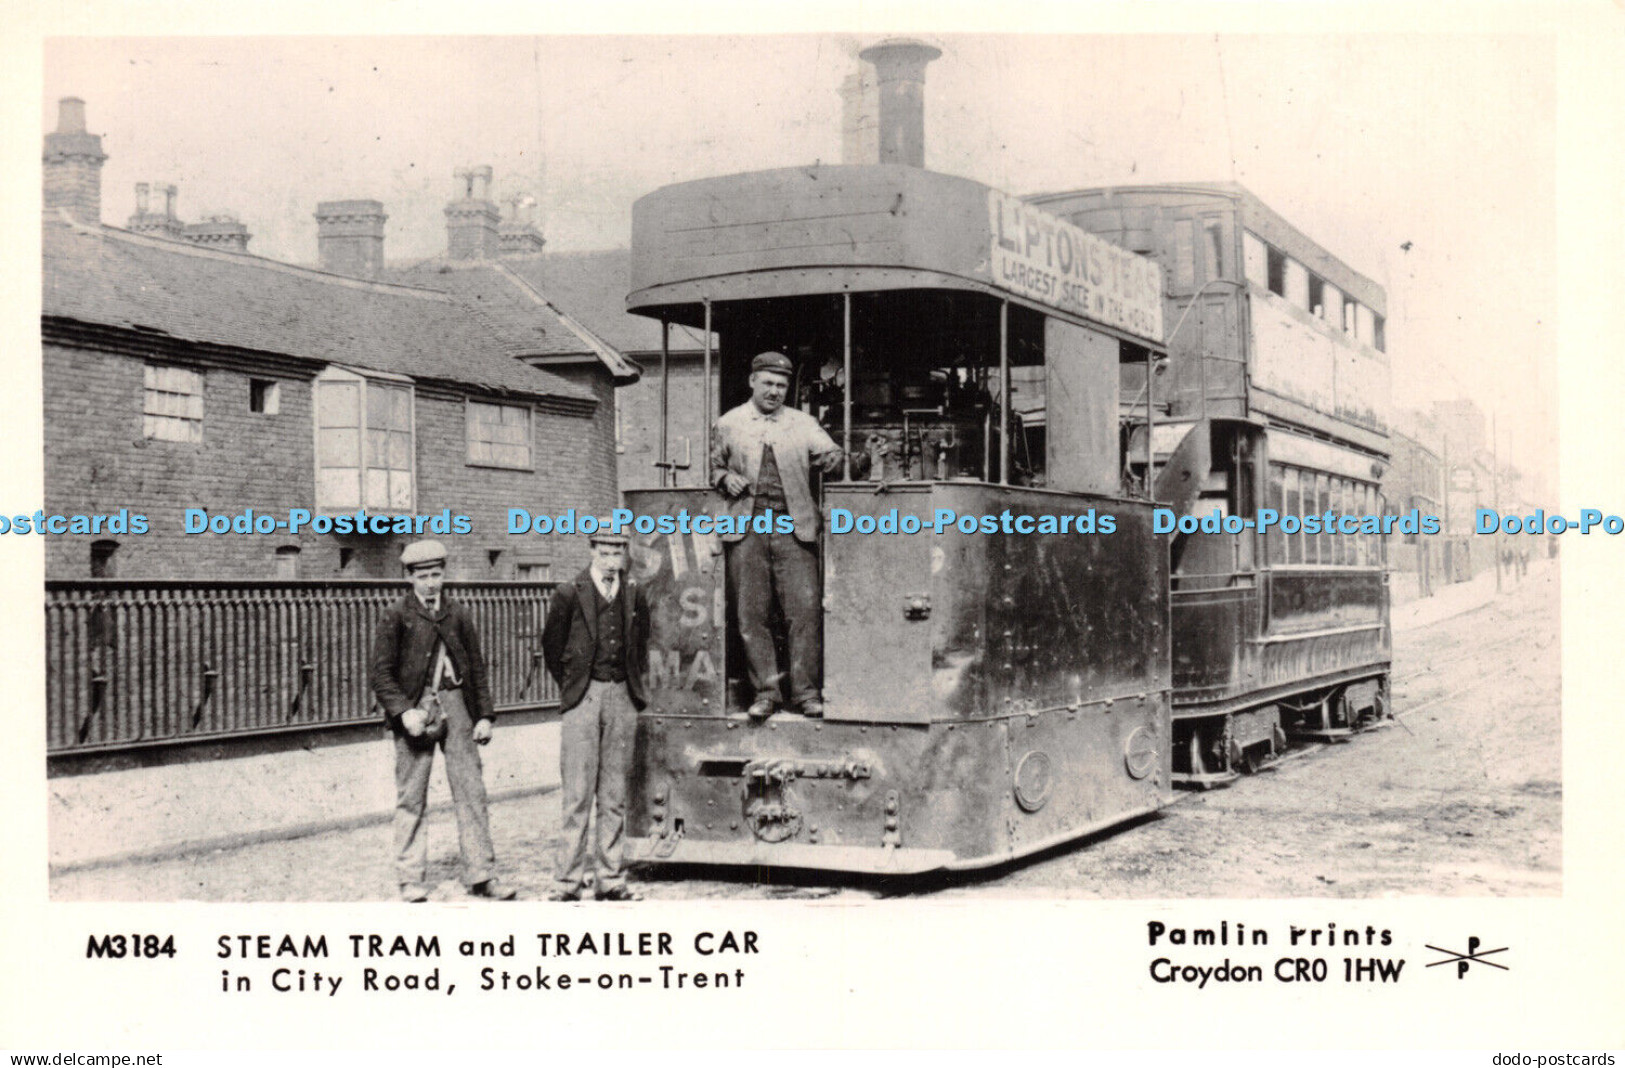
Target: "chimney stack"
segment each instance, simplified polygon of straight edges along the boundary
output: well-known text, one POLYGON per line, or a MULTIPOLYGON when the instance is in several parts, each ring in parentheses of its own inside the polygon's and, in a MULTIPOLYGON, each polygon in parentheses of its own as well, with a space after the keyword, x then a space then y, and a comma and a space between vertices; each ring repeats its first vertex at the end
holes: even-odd
POLYGON ((322 202, 317 205, 315 217, 318 223, 318 255, 320 269, 332 273, 368 279, 377 277, 384 265, 384 225, 388 217, 381 201, 360 199, 322 202))
POLYGON ((940 49, 920 41, 908 39, 889 39, 860 52, 860 58, 874 64, 879 92, 879 162, 924 167, 924 86, 926 65, 941 55, 940 49))
POLYGON ((537 203, 536 199, 528 193, 520 192, 509 196, 506 201, 509 206, 509 217, 499 228, 500 254, 504 257, 540 253, 545 245, 545 239, 533 222, 533 213, 537 203))
POLYGON ((489 200, 493 172, 489 164, 456 170, 455 177, 465 182, 464 198, 450 202, 445 209, 448 233, 448 257, 455 260, 480 260, 497 258, 501 248, 499 225, 501 216, 497 206, 489 200), (476 198, 475 182, 480 183, 479 194, 476 198))
POLYGON ((244 224, 230 213, 218 213, 207 217, 204 221, 186 225, 183 234, 184 239, 199 246, 246 254, 251 235, 244 224))
POLYGON ((86 133, 85 101, 74 96, 60 99, 58 126, 55 132, 46 134, 44 140, 44 207, 48 210, 66 209, 76 220, 98 226, 101 220, 100 171, 107 158, 101 149, 101 136, 86 133))
POLYGON ((174 212, 179 188, 172 184, 136 183, 137 210, 128 220, 126 228, 133 232, 159 236, 177 240, 182 239, 184 227, 174 212), (156 192, 164 195, 165 199, 162 210, 155 210, 150 207, 150 192, 156 192))

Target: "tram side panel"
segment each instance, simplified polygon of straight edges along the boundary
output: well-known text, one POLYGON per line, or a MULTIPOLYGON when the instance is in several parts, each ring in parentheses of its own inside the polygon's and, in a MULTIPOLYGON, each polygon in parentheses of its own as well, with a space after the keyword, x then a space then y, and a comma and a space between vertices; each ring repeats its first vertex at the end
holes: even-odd
POLYGON ((993 862, 1130 818, 1163 804, 1169 791, 1167 568, 1146 504, 978 483, 937 483, 878 494, 868 487, 831 487, 830 504, 879 521, 897 515, 1000 517, 997 531, 946 526, 941 534, 830 537, 826 551, 831 607, 826 618, 829 713, 892 724, 883 738, 909 732, 904 719, 924 713, 931 721, 920 760, 900 794, 908 840, 947 844, 958 867, 993 862), (1094 512, 1094 532, 1057 534, 1005 532, 1001 517, 1065 515, 1073 521, 1094 512), (920 577, 928 572, 927 597, 921 597, 920 577))
MULTIPOLYGON (((632 577, 645 586, 651 612, 648 693, 651 708, 668 714, 719 715, 726 713, 725 631, 725 590, 721 540, 712 534, 634 534, 631 555, 632 577)), ((626 494, 630 508, 639 516, 705 515, 715 511, 715 494, 708 488, 632 490, 626 494)))
MULTIPOLYGON (((723 588, 719 555, 707 572, 684 535, 640 537, 634 558, 654 604, 650 706, 641 718, 629 823, 634 857, 675 862, 732 863, 899 873, 990 864, 1130 818, 1166 802, 1170 783, 1166 563, 1145 504, 972 483, 936 483, 877 495, 872 487, 832 487, 826 504, 879 517, 890 513, 980 515, 1113 514, 1118 529, 1110 534, 931 533, 827 536, 826 721, 781 714, 762 726, 725 713, 720 609, 701 610, 723 588)), ((635 510, 708 510, 693 490, 637 494, 635 510)))
POLYGON ((1258 643, 1261 648, 1258 671, 1260 688, 1271 688, 1335 676, 1386 671, 1390 657, 1387 573, 1377 568, 1303 570, 1277 569, 1269 573, 1269 627, 1258 643))
MULTIPOLYGON (((1151 505, 1105 497, 1064 495, 1011 487, 940 486, 943 504, 963 514, 1094 514, 1095 533, 1043 535, 1001 534, 987 541, 985 583, 978 607, 974 589, 959 601, 981 617, 984 639, 978 691, 954 702, 1002 721, 1007 789, 1002 793, 1012 856, 1140 815, 1167 802, 1171 788, 1170 675, 1167 554, 1152 530, 1151 505), (1115 529, 1102 530, 1109 514, 1115 529)), ((942 660, 949 661, 964 650, 944 642, 942 660)), ((955 531, 950 540, 981 538, 955 531)), ((944 586, 959 578, 944 572, 944 586)))

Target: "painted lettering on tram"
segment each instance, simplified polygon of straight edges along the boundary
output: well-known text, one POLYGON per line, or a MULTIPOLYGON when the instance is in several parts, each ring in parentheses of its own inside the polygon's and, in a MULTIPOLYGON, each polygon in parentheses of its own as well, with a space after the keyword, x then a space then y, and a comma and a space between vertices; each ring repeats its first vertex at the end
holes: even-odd
POLYGON ((687 655, 681 649, 659 648, 651 645, 648 654, 649 681, 653 689, 681 689, 694 690, 715 685, 719 674, 709 649, 702 649, 687 655))
POLYGON ((1121 248, 1004 193, 990 189, 988 196, 991 233, 991 271, 996 286, 1048 305, 1103 322, 1153 340, 1162 340, 1162 283, 1160 267, 1154 261, 1121 248))

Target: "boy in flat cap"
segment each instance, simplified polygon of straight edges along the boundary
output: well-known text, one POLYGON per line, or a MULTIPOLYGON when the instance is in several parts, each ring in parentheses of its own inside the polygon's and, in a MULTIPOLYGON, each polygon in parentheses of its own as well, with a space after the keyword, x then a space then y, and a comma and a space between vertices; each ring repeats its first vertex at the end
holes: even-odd
POLYGON ((619 534, 599 533, 589 536, 593 562, 573 580, 555 589, 544 626, 543 649, 546 666, 559 685, 562 718, 561 759, 563 824, 552 900, 572 901, 581 899, 589 866, 589 817, 596 800, 596 842, 591 852, 590 866, 596 869, 595 893, 598 900, 627 901, 639 898, 626 884, 623 863, 625 807, 639 711, 646 703, 644 686, 649 636, 649 609, 645 590, 627 574, 629 539, 619 534))
POLYGON ((819 580, 816 545, 820 517, 812 494, 811 471, 815 464, 828 473, 840 462, 842 451, 811 415, 784 404, 793 373, 790 359, 779 352, 765 352, 753 358, 750 377, 751 399, 720 417, 711 431, 711 482, 727 499, 728 516, 788 515, 794 520, 794 534, 740 532, 741 523, 723 536, 728 580, 755 698, 747 713, 753 720, 765 720, 776 710, 782 676, 769 619, 775 599, 785 622, 790 701, 806 716, 823 715, 820 681, 819 580))
POLYGON ((403 901, 425 902, 428 850, 424 824, 429 782, 436 744, 444 751, 447 777, 454 803, 464 875, 471 896, 509 900, 516 892, 496 879, 482 766, 477 747, 490 742, 494 715, 477 634, 467 610, 442 592, 447 551, 439 541, 423 540, 406 545, 400 557, 414 588, 383 612, 374 643, 369 679, 394 736, 397 801, 393 822, 396 871, 403 901))

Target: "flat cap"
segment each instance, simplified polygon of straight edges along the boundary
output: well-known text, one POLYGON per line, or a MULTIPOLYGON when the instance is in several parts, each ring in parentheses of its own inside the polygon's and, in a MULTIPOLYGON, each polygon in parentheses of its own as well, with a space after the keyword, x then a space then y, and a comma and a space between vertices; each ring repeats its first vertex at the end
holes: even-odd
POLYGON ((755 356, 751 365, 751 372, 765 371, 774 371, 788 375, 792 373, 793 367, 792 361, 784 354, 774 351, 768 351, 755 356))
POLYGON ((400 559, 402 565, 409 569, 434 564, 444 564, 448 554, 443 544, 436 540, 419 540, 408 544, 402 551, 400 559))
POLYGON ((606 531, 593 532, 588 536, 589 544, 602 544, 626 547, 631 543, 628 535, 606 531))

